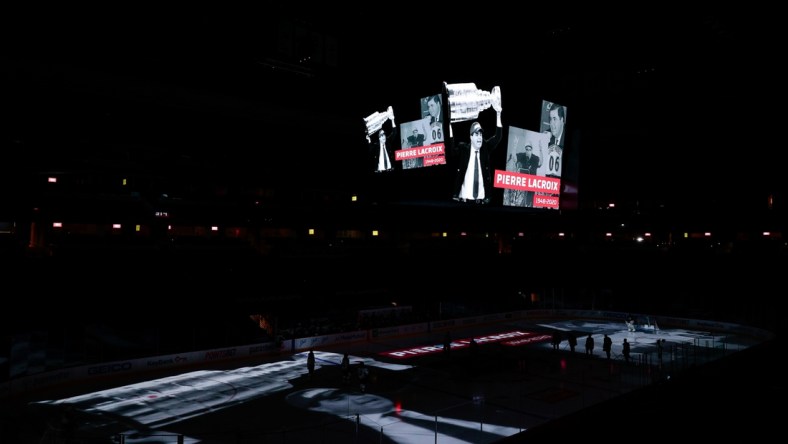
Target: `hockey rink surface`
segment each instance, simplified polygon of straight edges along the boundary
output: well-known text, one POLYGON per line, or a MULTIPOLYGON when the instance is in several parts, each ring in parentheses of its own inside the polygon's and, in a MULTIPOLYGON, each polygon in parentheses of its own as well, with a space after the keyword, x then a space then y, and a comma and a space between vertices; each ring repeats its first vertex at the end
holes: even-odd
POLYGON ((307 352, 258 357, 256 362, 236 362, 216 368, 193 370, 76 393, 29 402, 26 413, 41 423, 40 443, 62 433, 64 414, 73 420, 73 434, 92 442, 153 443, 323 443, 346 442, 392 443, 493 443, 533 427, 666 379, 690 366, 696 366, 755 345, 758 340, 742 335, 725 336, 704 331, 641 325, 630 331, 625 323, 600 320, 565 319, 540 322, 513 321, 450 330, 450 349, 445 351, 446 331, 314 350, 317 370, 310 378, 306 363, 307 352), (346 381, 339 366, 344 352, 350 354, 351 376, 346 381), (362 361, 371 373, 363 390, 356 371, 362 361), (610 360, 601 349, 605 333, 613 340, 610 360), (630 363, 625 362, 621 352, 624 338, 632 345, 630 363), (587 356, 584 343, 589 333, 594 340, 594 351, 587 356), (557 330, 563 338, 556 351, 550 339, 557 330), (572 353, 565 336, 577 335, 577 347, 572 353), (662 343, 661 360, 657 348, 657 340, 662 343))

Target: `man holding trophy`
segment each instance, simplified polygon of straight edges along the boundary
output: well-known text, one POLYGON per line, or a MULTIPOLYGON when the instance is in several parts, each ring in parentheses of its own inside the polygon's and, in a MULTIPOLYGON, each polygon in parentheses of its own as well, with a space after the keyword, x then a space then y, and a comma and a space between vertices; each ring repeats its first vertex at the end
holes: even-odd
POLYGON ((373 159, 376 172, 393 171, 393 165, 387 144, 387 140, 397 142, 398 132, 394 117, 393 109, 390 105, 385 113, 376 112, 365 118, 364 119, 367 133, 366 138, 368 144, 370 148, 370 153, 373 159), (392 125, 392 129, 388 135, 384 131, 383 126, 387 120, 391 120, 392 125), (377 132, 377 142, 373 142, 370 136, 374 136, 377 132))
POLYGON ((484 133, 480 123, 476 120, 471 124, 469 142, 454 143, 453 128, 449 126, 449 143, 454 159, 454 167, 456 171, 453 192, 453 199, 457 201, 483 204, 487 204, 491 201, 493 186, 493 169, 490 163, 490 155, 497 147, 503 135, 501 116, 502 109, 500 89, 497 85, 491 92, 477 90, 474 83, 458 84, 448 84, 444 83, 450 106, 451 123, 476 119, 481 111, 491 107, 497 112, 495 135, 484 140, 484 133))

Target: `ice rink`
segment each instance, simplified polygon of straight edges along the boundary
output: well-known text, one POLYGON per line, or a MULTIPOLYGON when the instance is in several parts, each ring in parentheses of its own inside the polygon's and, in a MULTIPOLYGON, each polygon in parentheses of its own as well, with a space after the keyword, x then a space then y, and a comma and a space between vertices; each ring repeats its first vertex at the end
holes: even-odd
POLYGON ((412 444, 421 443, 491 443, 510 439, 525 431, 653 385, 670 384, 671 378, 758 345, 759 340, 745 335, 726 335, 701 330, 665 327, 643 322, 632 329, 620 321, 563 318, 504 322, 380 340, 370 340, 328 349, 314 349, 317 367, 311 378, 307 371, 306 352, 271 355, 253 362, 237 361, 212 368, 202 368, 134 381, 118 381, 110 387, 87 387, 82 391, 30 401, 19 413, 31 425, 25 434, 34 442, 53 442, 67 434, 87 442, 168 443, 319 443, 356 442, 412 444), (345 381, 340 366, 343 353, 350 354, 351 378, 345 381), (361 362, 371 371, 363 391, 356 372, 361 362), (601 350, 604 335, 612 339, 611 359, 601 350), (631 359, 627 364, 622 353, 624 339, 631 344, 631 359), (587 355, 584 344, 589 336, 595 341, 593 351, 587 355), (577 336, 577 348, 571 352, 567 337, 577 336), (551 340, 557 332, 562 341, 555 348, 551 340))

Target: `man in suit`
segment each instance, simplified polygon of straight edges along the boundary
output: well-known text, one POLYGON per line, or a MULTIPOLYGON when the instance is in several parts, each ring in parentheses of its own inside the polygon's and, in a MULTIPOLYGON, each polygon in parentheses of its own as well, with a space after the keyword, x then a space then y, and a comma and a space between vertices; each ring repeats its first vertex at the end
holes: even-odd
POLYGON ((424 126, 427 131, 425 143, 432 144, 444 141, 443 125, 444 117, 442 112, 441 95, 439 94, 427 97, 427 113, 423 120, 426 121, 424 126))
POLYGON ((380 172, 389 171, 393 170, 393 165, 387 144, 387 140, 396 141, 398 136, 398 130, 392 116, 392 131, 387 135, 382 127, 378 132, 378 142, 376 143, 372 142, 369 136, 367 136, 367 142, 370 148, 370 154, 373 160, 375 171, 380 172))
POLYGON ((550 138, 548 152, 549 159, 546 174, 547 177, 552 177, 561 178, 561 168, 562 154, 565 138, 564 130, 565 120, 565 106, 554 103, 549 106, 549 128, 550 138))
MULTIPOLYGON (((424 134, 419 133, 418 129, 413 128, 412 135, 407 137, 407 147, 420 147, 424 145, 425 138, 424 134)), ((420 168, 424 166, 424 157, 418 157, 403 160, 402 165, 402 169, 407 169, 420 168)))
POLYGON ((409 147, 418 147, 423 146, 425 140, 425 136, 423 134, 419 133, 418 129, 414 129, 411 135, 407 137, 409 147))
POLYGON ((533 155, 532 150, 532 146, 529 144, 525 146, 524 151, 516 154, 518 171, 523 174, 529 174, 533 175, 537 174, 538 169, 542 164, 540 156, 533 155))
POLYGON ((428 110, 430 117, 430 124, 438 124, 442 125, 443 121, 443 118, 441 102, 441 95, 439 94, 437 95, 431 96, 427 99, 428 105, 428 110))
MULTIPOLYGON (((532 150, 532 146, 529 144, 525 146, 525 151, 516 154, 518 172, 525 174, 536 175, 539 167, 541 167, 542 161, 540 156, 533 155, 532 150)), ((524 198, 524 207, 532 207, 533 203, 534 191, 525 191, 524 198)))
POLYGON ((552 145, 564 146, 564 137, 565 111, 564 106, 554 103, 550 106, 549 113, 549 121, 551 137, 549 144, 552 145))
POLYGON ((492 181, 493 171, 490 160, 490 155, 497 147, 502 137, 501 109, 499 105, 496 110, 497 114, 496 132, 493 136, 485 140, 483 136, 483 130, 479 122, 473 122, 470 128, 470 143, 461 142, 455 145, 453 139, 453 131, 450 124, 449 144, 454 154, 456 171, 453 196, 453 200, 486 204, 490 202, 493 188, 492 181))

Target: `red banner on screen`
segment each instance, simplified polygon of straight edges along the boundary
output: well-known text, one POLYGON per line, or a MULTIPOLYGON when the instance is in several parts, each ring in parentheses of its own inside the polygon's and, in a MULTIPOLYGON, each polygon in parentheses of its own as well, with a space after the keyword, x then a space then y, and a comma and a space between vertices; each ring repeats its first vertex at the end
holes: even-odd
POLYGON ((550 195, 542 195, 536 194, 533 198, 533 206, 536 208, 544 208, 559 209, 559 197, 550 195))
POLYGON ((420 147, 408 148, 395 151, 395 160, 399 161, 416 158, 423 157, 439 156, 444 157, 445 155, 445 145, 441 143, 420 147))
MULTIPOLYGON (((527 343, 540 342, 548 339, 552 336, 537 334, 532 332, 514 331, 475 337, 473 339, 478 345, 482 345, 486 343, 501 342, 506 345, 523 345, 527 343)), ((402 359, 441 352, 445 349, 443 344, 419 346, 404 349, 388 351, 379 354, 392 358, 402 359)), ((450 344, 450 349, 461 349, 469 347, 471 338, 452 340, 450 344)))
POLYGON ((561 178, 556 178, 524 174, 511 171, 499 170, 495 170, 495 174, 494 187, 499 188, 510 189, 524 191, 532 191, 558 195, 560 194, 561 178))

